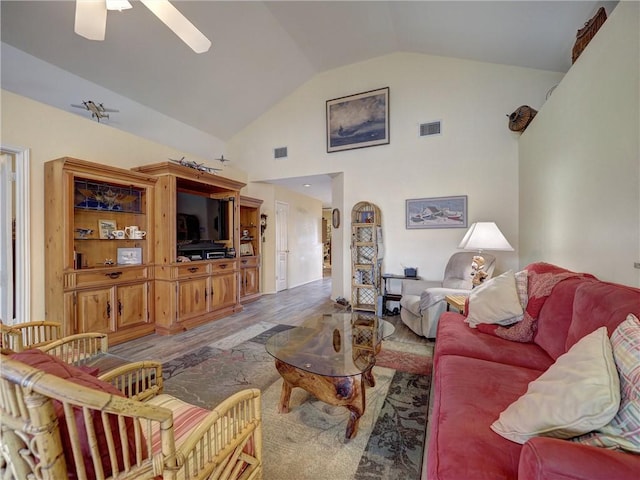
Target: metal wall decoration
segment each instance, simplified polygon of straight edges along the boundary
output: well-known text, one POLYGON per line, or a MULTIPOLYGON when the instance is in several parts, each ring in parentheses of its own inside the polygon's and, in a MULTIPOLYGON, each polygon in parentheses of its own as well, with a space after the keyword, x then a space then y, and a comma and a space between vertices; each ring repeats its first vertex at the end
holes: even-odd
POLYGON ((390 143, 389 126, 389 87, 379 89, 326 101, 327 143, 327 153, 345 150, 386 144, 390 143))

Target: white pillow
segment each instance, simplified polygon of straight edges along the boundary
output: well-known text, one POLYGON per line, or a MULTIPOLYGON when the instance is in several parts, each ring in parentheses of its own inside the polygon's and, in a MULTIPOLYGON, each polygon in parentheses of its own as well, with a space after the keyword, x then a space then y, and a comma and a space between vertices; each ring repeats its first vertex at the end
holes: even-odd
POLYGON ((477 324, 484 323, 500 324, 506 321, 510 324, 514 322, 513 318, 524 314, 517 292, 514 273, 510 270, 497 277, 492 278, 480 286, 472 290, 469 296, 468 313, 465 321, 474 329, 477 324))
POLYGON ((613 419, 607 424, 596 431, 574 439, 573 440, 584 444, 607 448, 618 448, 632 452, 640 453, 640 321, 633 314, 629 314, 626 319, 616 328, 611 337, 611 343, 620 381, 621 399, 619 410, 613 419))
POLYGON ((526 393, 508 407, 491 426, 491 430, 512 441, 522 444, 532 437, 541 436, 560 438, 570 438, 599 428, 607 424, 615 416, 620 404, 620 385, 612 350, 606 327, 602 327, 579 340, 568 352, 559 357, 553 365, 539 377, 530 383, 526 393))

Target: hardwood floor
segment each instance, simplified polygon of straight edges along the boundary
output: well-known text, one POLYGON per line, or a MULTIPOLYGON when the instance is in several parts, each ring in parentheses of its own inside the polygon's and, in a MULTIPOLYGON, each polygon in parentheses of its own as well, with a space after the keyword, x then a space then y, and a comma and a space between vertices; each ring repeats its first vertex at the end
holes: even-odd
MULTIPOLYGON (((111 353, 131 361, 148 360, 154 359, 164 362, 239 332, 260 322, 275 324, 297 325, 310 316, 324 313, 345 312, 344 308, 331 300, 331 278, 326 277, 321 280, 273 294, 265 295, 255 302, 246 305, 242 312, 230 316, 182 333, 170 336, 150 335, 108 348, 111 353)), ((421 346, 432 348, 434 343, 415 334, 401 322, 399 315, 383 317, 395 326, 395 332, 391 339, 395 342, 415 344, 417 349, 421 346)))

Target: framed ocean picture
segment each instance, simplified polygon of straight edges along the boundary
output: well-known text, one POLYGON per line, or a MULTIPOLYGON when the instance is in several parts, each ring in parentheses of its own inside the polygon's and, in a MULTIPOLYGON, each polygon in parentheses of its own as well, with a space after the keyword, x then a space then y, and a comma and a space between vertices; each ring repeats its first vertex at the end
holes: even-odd
POLYGON ((389 87, 365 92, 326 101, 327 143, 327 153, 353 149, 381 145, 390 143, 389 120, 389 87))
POLYGON ((406 200, 406 229, 412 229, 445 228, 467 228, 467 196, 453 196, 451 197, 440 197, 413 199, 406 200))

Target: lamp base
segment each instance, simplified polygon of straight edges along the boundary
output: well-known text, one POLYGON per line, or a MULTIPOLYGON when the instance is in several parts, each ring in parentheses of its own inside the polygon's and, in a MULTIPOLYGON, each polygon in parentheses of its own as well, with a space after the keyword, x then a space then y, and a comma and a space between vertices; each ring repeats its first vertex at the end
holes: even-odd
POLYGON ((484 270, 485 260, 482 256, 477 255, 472 258, 472 270, 471 274, 472 278, 472 287, 474 288, 482 284, 485 279, 488 275, 484 270))

